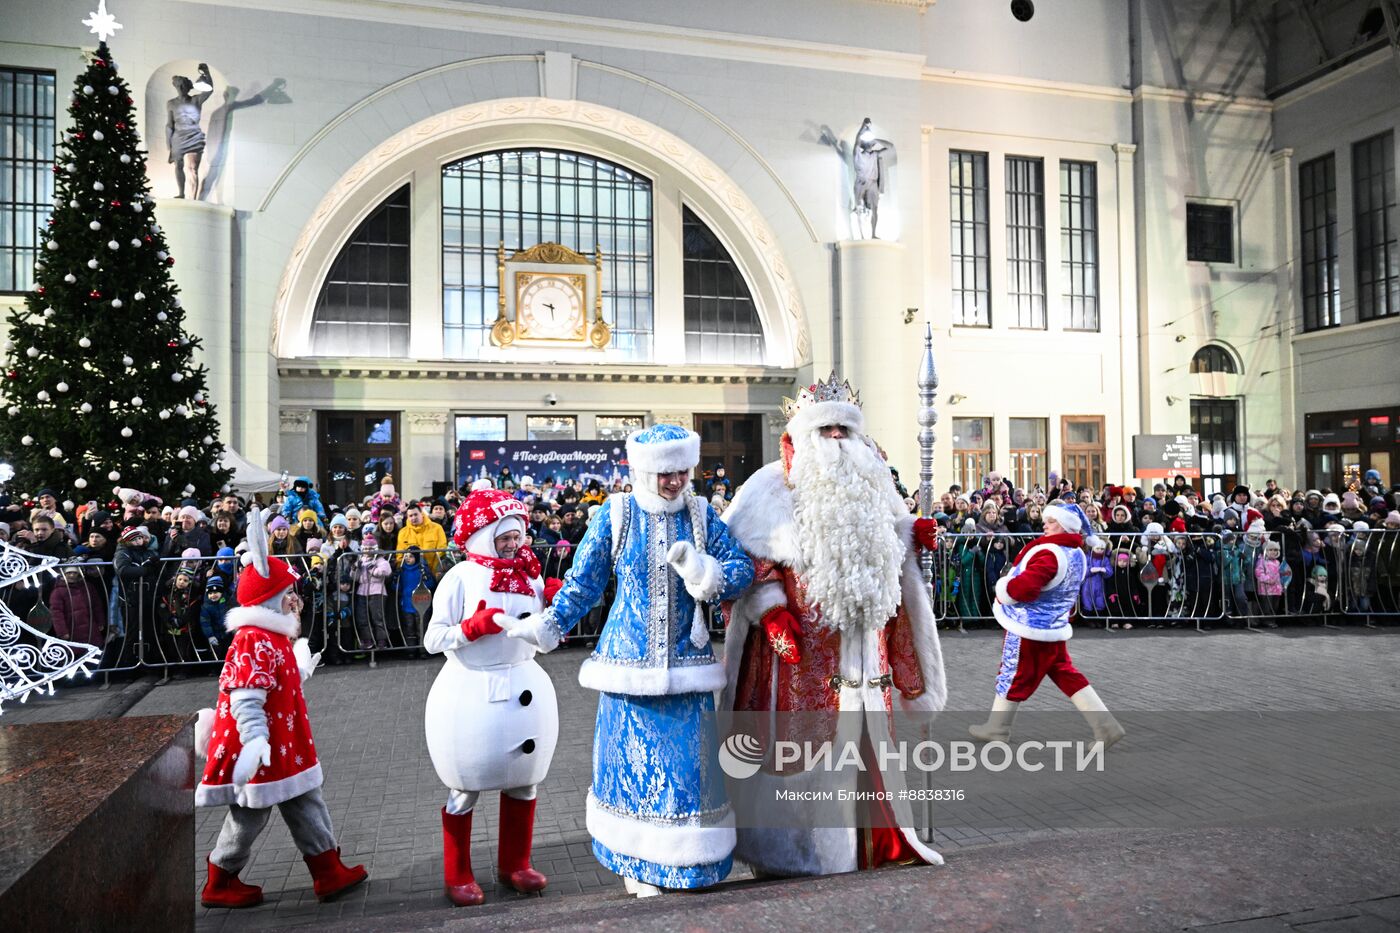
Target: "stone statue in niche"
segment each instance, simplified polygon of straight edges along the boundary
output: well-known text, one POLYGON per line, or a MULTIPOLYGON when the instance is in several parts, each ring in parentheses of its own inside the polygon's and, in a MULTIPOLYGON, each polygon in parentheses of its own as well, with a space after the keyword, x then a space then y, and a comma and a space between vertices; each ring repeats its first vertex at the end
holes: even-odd
POLYGON ((201 128, 201 113, 203 105, 212 93, 213 84, 207 63, 199 63, 198 68, 198 81, 192 81, 182 74, 171 78, 178 95, 167 102, 166 136, 170 162, 174 164, 177 184, 177 198, 186 198, 187 172, 191 200, 200 198, 199 171, 205 148, 205 134, 201 128))
POLYGON ((852 147, 852 166, 854 177, 854 209, 858 234, 862 239, 866 238, 864 220, 869 219, 869 239, 877 239, 878 209, 880 196, 884 191, 886 178, 884 162, 884 153, 893 149, 892 144, 876 137, 870 117, 866 117, 857 132, 852 147))

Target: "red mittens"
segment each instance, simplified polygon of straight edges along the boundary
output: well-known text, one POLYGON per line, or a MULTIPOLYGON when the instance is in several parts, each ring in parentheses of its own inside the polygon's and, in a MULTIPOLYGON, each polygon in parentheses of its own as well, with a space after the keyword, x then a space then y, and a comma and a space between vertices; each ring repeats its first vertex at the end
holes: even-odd
POLYGON ((937 537, 940 529, 937 520, 930 518, 919 518, 914 521, 913 531, 916 544, 924 550, 934 550, 937 546, 937 537))
POLYGON ((487 608, 484 600, 479 603, 477 611, 461 623, 461 629, 469 641, 474 641, 482 636, 499 633, 503 631, 501 627, 495 623, 494 616, 503 611, 498 608, 487 608))
POLYGON ((796 664, 802 659, 796 638, 802 634, 798 619, 784 606, 779 605, 768 610, 760 620, 772 648, 783 663, 796 664))
POLYGON ((545 606, 550 606, 559 590, 562 588, 564 580, 557 578, 546 578, 543 591, 543 601, 545 606))

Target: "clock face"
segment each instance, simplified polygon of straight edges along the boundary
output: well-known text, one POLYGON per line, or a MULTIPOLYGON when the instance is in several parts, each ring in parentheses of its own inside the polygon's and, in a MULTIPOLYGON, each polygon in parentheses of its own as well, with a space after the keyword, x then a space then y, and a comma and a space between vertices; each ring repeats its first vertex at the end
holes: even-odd
POLYGON ((582 276, 519 273, 516 316, 521 338, 528 339, 569 340, 582 339, 584 330, 584 314, 582 276))

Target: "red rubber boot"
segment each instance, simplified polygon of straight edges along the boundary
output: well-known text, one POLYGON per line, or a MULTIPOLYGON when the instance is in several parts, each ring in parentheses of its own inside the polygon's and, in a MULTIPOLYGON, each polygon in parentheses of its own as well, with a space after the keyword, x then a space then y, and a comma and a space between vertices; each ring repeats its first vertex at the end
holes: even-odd
POLYGON ((246 884, 239 880, 236 873, 230 872, 208 860, 208 878, 201 894, 201 902, 205 907, 236 908, 253 907, 263 902, 263 893, 260 887, 246 884))
POLYGON ((534 819, 537 800, 520 800, 502 793, 500 799, 500 817, 498 859, 498 878, 500 882, 520 892, 528 893, 542 891, 547 886, 547 878, 530 865, 534 819))
POLYGON ((313 888, 318 900, 327 901, 367 879, 367 872, 362 865, 348 867, 343 864, 340 857, 340 849, 336 847, 314 856, 304 856, 304 860, 307 864, 313 878, 313 888))
POLYGON ((444 893, 455 906, 476 906, 484 903, 484 893, 475 880, 471 865, 470 850, 472 811, 462 814, 450 814, 444 806, 442 813, 444 859, 444 893))

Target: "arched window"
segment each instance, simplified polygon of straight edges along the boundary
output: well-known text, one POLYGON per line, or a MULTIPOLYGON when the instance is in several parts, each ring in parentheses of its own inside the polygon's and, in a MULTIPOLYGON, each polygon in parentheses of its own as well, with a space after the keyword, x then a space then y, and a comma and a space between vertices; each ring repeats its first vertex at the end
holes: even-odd
POLYGON ((755 305, 741 271, 728 252, 705 223, 688 208, 683 208, 684 311, 687 361, 694 363, 717 363, 760 364, 764 362, 764 336, 755 305))
POLYGON ((1233 374, 1237 372, 1234 360, 1228 351, 1219 345, 1206 345, 1197 351, 1191 362, 1190 372, 1194 374, 1224 373, 1233 374))
POLYGON ((410 307, 409 303, 410 247, 409 188, 406 184, 386 199, 359 225, 334 261, 317 297, 311 332, 311 353, 318 356, 406 357, 409 349, 410 307))
POLYGON ((514 149, 477 155, 443 167, 443 302, 444 354, 450 358, 474 358, 490 343, 489 332, 498 312, 497 248, 503 240, 507 254, 545 242, 556 242, 590 256, 597 246, 603 253, 603 316, 612 329, 612 346, 634 361, 650 360, 652 351, 653 311, 652 186, 650 180, 612 163, 580 153, 547 149, 514 149))

